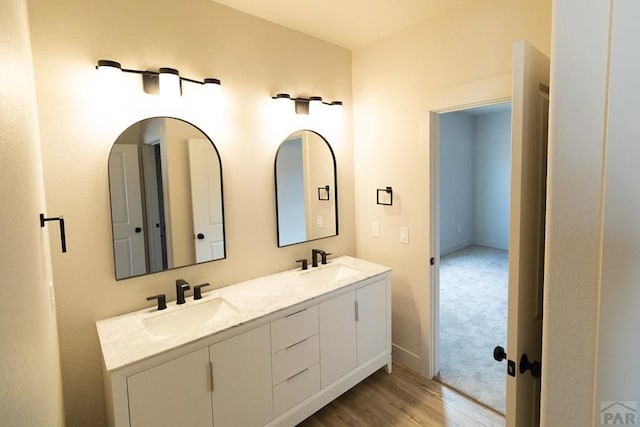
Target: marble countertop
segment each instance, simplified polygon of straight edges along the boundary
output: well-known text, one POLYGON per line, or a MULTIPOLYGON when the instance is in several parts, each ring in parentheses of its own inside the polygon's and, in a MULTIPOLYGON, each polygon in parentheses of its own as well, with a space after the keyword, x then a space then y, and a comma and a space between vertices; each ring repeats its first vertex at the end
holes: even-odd
POLYGON ((98 321, 96 324, 106 370, 112 371, 203 338, 217 334, 258 319, 295 305, 300 304, 352 284, 391 271, 388 267, 346 256, 330 259, 328 264, 306 270, 294 269, 226 286, 203 294, 203 299, 196 301, 189 297, 184 305, 179 306, 173 301, 167 303, 167 309, 160 311, 153 307, 98 321), (236 308, 238 312, 230 316, 172 336, 158 337, 148 333, 143 323, 144 319, 154 316, 162 315, 221 297, 236 308), (341 265, 357 271, 345 278, 322 283, 316 279, 311 279, 309 273, 318 272, 336 265, 341 265))

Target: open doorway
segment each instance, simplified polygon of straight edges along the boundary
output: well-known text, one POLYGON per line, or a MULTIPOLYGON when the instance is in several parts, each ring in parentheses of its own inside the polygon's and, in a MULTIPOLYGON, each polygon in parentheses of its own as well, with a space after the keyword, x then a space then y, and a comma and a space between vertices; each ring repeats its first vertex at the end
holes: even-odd
POLYGON ((437 379, 501 413, 505 413, 506 377, 504 366, 495 362, 491 355, 496 344, 506 347, 507 335, 508 268, 511 127, 511 104, 507 102, 439 114, 439 207, 439 270, 437 275, 439 290, 439 344, 438 351, 439 369, 437 379))

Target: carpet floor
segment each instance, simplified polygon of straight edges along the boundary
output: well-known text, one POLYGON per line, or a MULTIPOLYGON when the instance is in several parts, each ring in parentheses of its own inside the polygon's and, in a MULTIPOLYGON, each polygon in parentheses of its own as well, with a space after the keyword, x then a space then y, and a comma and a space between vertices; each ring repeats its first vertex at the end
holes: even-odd
POLYGON ((440 339, 439 356, 441 381, 501 413, 505 413, 506 385, 506 365, 493 360, 493 348, 499 344, 506 349, 508 280, 508 251, 478 246, 470 246, 442 257, 440 261, 440 339))

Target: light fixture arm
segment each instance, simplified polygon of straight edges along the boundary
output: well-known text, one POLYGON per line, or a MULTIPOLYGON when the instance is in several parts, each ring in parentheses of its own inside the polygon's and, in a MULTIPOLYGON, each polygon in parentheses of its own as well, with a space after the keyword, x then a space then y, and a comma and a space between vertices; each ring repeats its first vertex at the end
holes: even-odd
POLYGON ((323 101, 323 98, 319 96, 303 97, 291 97, 291 95, 287 93, 279 93, 271 98, 275 100, 280 100, 284 99, 293 101, 295 106, 295 110, 296 114, 309 114, 310 110, 310 104, 313 102, 319 102, 324 105, 331 106, 342 106, 343 102, 338 100, 330 102, 323 101))

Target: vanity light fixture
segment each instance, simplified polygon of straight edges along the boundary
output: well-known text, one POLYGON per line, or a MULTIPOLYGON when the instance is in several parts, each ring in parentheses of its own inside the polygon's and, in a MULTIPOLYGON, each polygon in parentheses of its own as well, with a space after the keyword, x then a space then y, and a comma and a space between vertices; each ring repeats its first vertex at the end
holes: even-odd
POLYGON ((221 84, 219 79, 213 78, 206 78, 202 81, 180 76, 179 72, 176 68, 162 67, 158 71, 148 70, 139 70, 123 68, 119 62, 111 60, 106 60, 102 59, 97 61, 96 69, 102 74, 107 75, 114 75, 122 72, 138 74, 142 76, 143 84, 143 90, 147 93, 157 95, 176 97, 181 95, 182 91, 182 82, 185 81, 202 85, 209 91, 215 93, 219 92, 221 84))
POLYGON ((308 98, 303 98, 301 97, 295 98, 286 93, 279 93, 271 97, 280 104, 284 104, 288 105, 290 101, 294 101, 294 106, 296 114, 305 114, 303 115, 315 114, 325 106, 341 106, 343 105, 342 101, 325 102, 321 96, 312 96, 308 98))

